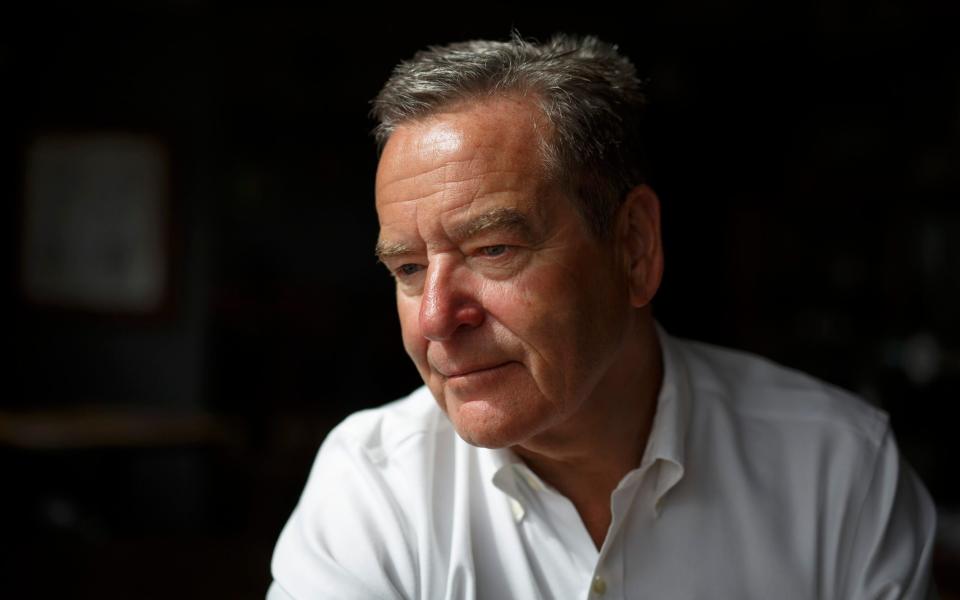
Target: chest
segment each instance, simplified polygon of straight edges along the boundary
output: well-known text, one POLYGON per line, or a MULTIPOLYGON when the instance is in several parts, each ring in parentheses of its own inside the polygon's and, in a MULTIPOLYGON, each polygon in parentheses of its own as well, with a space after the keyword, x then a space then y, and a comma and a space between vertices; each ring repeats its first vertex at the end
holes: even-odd
POLYGON ((521 504, 503 495, 490 497, 490 511, 471 520, 471 546, 452 553, 443 586, 450 590, 450 581, 460 587, 458 593, 446 597, 485 598, 604 599, 684 598, 808 598, 816 596, 816 553, 811 541, 796 533, 793 515, 781 514, 773 502, 766 510, 736 497, 717 497, 703 501, 688 501, 681 485, 656 512, 648 491, 640 488, 615 514, 602 549, 598 550, 573 505, 561 497, 539 494, 521 504), (471 580, 457 582, 457 573, 471 573, 471 580))

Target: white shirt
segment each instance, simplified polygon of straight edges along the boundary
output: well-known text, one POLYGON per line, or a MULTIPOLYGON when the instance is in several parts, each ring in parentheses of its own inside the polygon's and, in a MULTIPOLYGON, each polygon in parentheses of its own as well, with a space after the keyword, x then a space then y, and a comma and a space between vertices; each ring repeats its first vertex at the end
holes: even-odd
POLYGON ((611 497, 612 523, 601 549, 597 550, 572 503, 539 478, 509 450, 480 449, 462 442, 425 387, 400 401, 352 415, 330 433, 321 448, 302 497, 280 537, 273 558, 269 600, 350 599, 699 599, 915 599, 933 597, 930 569, 936 517, 928 493, 898 452, 885 414, 841 390, 755 356, 670 337, 660 330, 665 374, 651 432, 641 464, 623 478, 611 497))

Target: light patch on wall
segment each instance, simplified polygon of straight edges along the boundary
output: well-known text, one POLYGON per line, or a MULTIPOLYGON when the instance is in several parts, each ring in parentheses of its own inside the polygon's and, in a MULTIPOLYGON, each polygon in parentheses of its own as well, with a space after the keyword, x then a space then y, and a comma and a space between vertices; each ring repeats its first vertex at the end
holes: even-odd
POLYGON ((46 135, 35 138, 27 149, 26 161, 21 280, 25 297, 34 303, 72 309, 109 313, 145 314, 160 310, 166 296, 168 249, 167 232, 169 181, 167 154, 163 146, 151 137, 128 134, 99 133, 80 135, 46 135))

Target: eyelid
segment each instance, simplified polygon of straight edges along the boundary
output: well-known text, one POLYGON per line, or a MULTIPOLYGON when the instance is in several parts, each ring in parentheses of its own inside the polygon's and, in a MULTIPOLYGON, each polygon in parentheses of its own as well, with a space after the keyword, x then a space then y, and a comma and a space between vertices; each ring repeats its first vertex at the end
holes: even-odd
MULTIPOLYGON (((469 250, 465 257, 478 257, 493 260, 504 259, 512 255, 518 246, 508 243, 496 243, 492 244, 488 243, 483 245, 476 246, 473 250, 469 250), (487 252, 494 248, 502 248, 503 250, 496 254, 487 254, 487 252)), ((399 280, 407 280, 427 270, 427 265, 416 261, 413 257, 396 261, 396 266, 386 265, 392 276, 399 280), (408 273, 403 272, 404 267, 418 267, 415 271, 408 273)))
POLYGON ((409 262, 399 264, 396 268, 390 269, 396 278, 408 278, 425 271, 426 267, 422 264, 409 262), (417 270, 409 273, 404 272, 404 267, 417 267, 417 270))
POLYGON ((492 258, 495 258, 501 256, 506 253, 514 247, 509 244, 502 244, 491 244, 479 247, 475 253, 492 258), (494 248, 503 248, 503 252, 499 254, 493 255, 487 254, 486 251, 494 248))

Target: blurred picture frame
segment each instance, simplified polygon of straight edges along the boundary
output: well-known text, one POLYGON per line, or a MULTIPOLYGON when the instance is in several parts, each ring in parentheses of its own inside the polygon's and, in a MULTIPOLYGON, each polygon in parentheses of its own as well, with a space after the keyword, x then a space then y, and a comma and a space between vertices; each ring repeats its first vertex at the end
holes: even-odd
POLYGON ((25 147, 21 241, 20 282, 22 295, 29 305, 66 311, 121 316, 153 316, 165 310, 170 294, 170 161, 168 147, 156 137, 148 134, 106 131, 76 133, 51 133, 34 136, 25 147))

